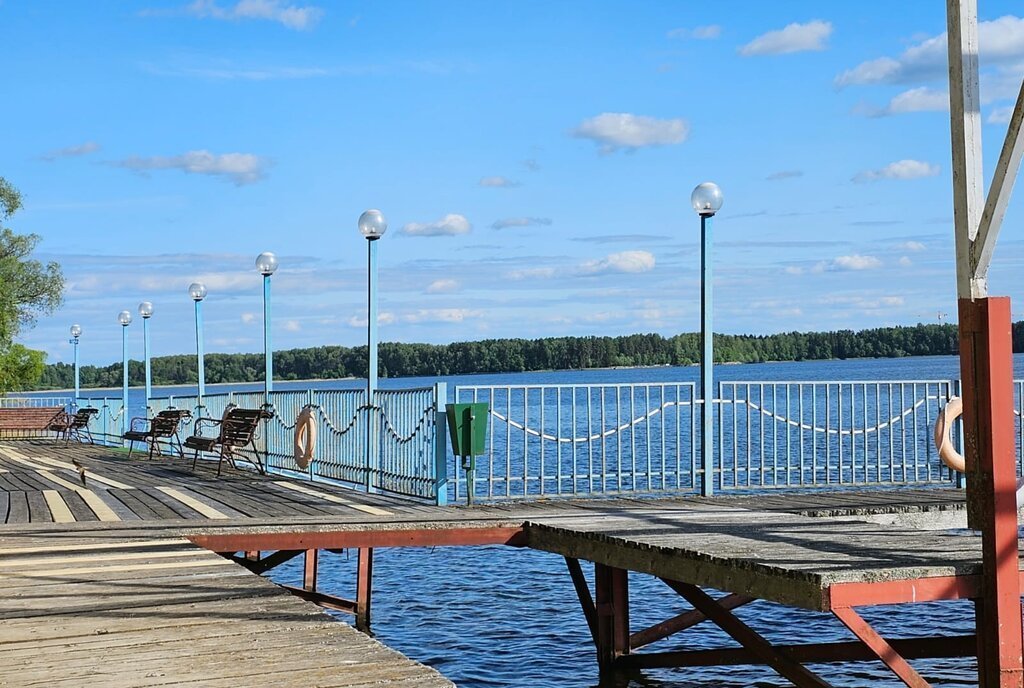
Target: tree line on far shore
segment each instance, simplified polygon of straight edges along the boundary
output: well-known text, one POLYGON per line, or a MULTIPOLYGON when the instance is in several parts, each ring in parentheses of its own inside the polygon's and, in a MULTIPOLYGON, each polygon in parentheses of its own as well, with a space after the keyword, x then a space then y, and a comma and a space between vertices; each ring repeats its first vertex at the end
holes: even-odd
MULTIPOLYGON (((379 374, 383 377, 427 376, 662 365, 691 365, 699 362, 700 336, 694 332, 667 337, 652 333, 612 337, 553 337, 537 339, 496 339, 440 345, 395 343, 381 343, 379 350, 379 374)), ((958 354, 957 326, 951 324, 920 324, 913 326, 805 333, 793 332, 768 335, 715 335, 715 361, 742 363, 860 358, 883 358, 958 354)), ((366 376, 366 347, 325 346, 274 352, 275 380, 328 379, 366 376)), ((207 383, 254 382, 264 379, 263 353, 215 354, 205 356, 206 379, 207 383)), ((195 355, 176 355, 153 358, 151 364, 154 385, 194 384, 198 378, 195 355)), ((105 366, 83 366, 80 371, 82 387, 115 387, 121 384, 121 362, 105 366)), ((66 363, 47 364, 35 389, 65 389, 73 386, 73 366, 66 363)), ((1024 321, 1013 324, 1013 351, 1024 352, 1024 321)), ((132 360, 128 366, 131 384, 140 384, 144 375, 142 362, 132 360)))

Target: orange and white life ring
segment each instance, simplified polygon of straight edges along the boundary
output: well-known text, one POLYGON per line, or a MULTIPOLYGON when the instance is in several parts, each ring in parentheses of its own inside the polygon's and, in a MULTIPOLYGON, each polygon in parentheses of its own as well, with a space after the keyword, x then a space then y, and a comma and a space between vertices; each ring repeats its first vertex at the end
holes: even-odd
POLYGON ((954 447, 951 436, 951 430, 954 422, 963 413, 962 400, 958 397, 951 397, 939 413, 934 430, 934 441, 941 459, 944 464, 953 470, 960 472, 965 472, 965 459, 954 447))
POLYGON ((296 420, 294 435, 294 459, 299 468, 305 469, 309 466, 314 454, 317 436, 317 425, 312 406, 305 406, 300 412, 296 420))

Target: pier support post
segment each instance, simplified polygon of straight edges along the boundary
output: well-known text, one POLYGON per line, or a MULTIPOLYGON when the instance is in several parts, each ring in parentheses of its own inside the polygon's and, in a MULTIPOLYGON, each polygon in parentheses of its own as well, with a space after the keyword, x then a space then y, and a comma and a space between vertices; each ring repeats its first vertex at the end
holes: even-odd
POLYGON ((982 530, 982 596, 975 600, 979 683, 984 688, 1021 688, 1024 684, 1017 522, 1013 374, 1010 300, 1006 296, 959 300, 959 322, 968 518, 970 527, 982 530))
POLYGON ((629 606, 628 571, 595 563, 595 602, 597 619, 596 640, 599 668, 602 673, 612 670, 618 657, 628 654, 630 650, 629 637, 629 606))
POLYGON ((317 588, 318 568, 318 549, 306 549, 304 559, 304 570, 303 585, 305 590, 312 592, 316 592, 317 588))
POLYGON ((358 548, 357 575, 356 616, 356 629, 366 633, 371 633, 371 608, 373 553, 373 548, 358 548))

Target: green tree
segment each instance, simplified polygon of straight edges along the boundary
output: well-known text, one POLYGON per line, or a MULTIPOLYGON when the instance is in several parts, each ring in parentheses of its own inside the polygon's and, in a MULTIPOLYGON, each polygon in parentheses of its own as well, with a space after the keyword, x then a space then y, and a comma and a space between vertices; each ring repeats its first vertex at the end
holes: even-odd
MULTIPOLYGON (((44 264, 30 256, 41 239, 35 234, 21 235, 0 224, 0 392, 29 387, 37 383, 43 373, 43 354, 12 343, 23 327, 33 326, 38 315, 52 313, 62 302, 64 282, 60 267, 56 262, 44 264)), ((21 206, 21 196, 17 189, 0 176, 0 222, 8 220, 21 206)))

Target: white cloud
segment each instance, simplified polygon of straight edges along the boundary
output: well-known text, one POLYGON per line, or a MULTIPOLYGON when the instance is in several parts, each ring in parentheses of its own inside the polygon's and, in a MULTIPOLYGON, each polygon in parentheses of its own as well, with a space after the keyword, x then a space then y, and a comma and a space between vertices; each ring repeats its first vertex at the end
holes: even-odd
POLYGON ((601 153, 610 153, 622 148, 632 150, 644 147, 672 145, 684 142, 688 136, 689 126, 684 119, 663 119, 626 113, 603 113, 597 116, 584 120, 581 124, 570 132, 573 137, 589 139, 600 145, 601 153))
POLYGON ((880 114, 899 114, 929 111, 938 112, 949 111, 949 92, 923 87, 917 87, 903 92, 893 97, 888 105, 880 114))
POLYGON ((912 263, 911 259, 907 256, 901 256, 898 263, 901 267, 911 267, 912 263))
POLYGON ((1014 108, 1013 106, 1006 106, 994 108, 990 113, 986 121, 988 124, 1009 124, 1014 108))
POLYGON ((655 266, 655 257, 650 252, 641 250, 632 250, 610 254, 603 259, 587 261, 580 266, 580 272, 584 274, 592 274, 613 272, 624 273, 639 273, 651 271, 655 266))
POLYGON ((864 256, 857 253, 849 256, 838 256, 828 261, 823 260, 815 265, 811 270, 813 272, 844 272, 864 270, 871 270, 882 267, 882 261, 873 256, 864 256))
POLYGON ((284 325, 285 330, 291 332, 297 332, 301 330, 301 324, 296 320, 287 320, 284 325))
MULTIPOLYGON (((365 316, 351 316, 347 322, 348 326, 354 328, 366 328, 369 319, 365 316)), ((384 325, 391 324, 397 321, 396 316, 390 312, 382 312, 378 314, 377 321, 379 325, 384 325)))
POLYGON ((922 251, 926 249, 926 245, 920 242, 916 241, 905 241, 897 247, 907 251, 918 252, 922 251))
POLYGON ((784 269, 785 273, 792 275, 800 275, 804 273, 804 268, 799 266, 786 266, 784 269))
POLYGON ((898 179, 905 180, 937 176, 941 172, 938 165, 916 160, 906 159, 891 163, 878 170, 867 170, 860 172, 852 178, 852 181, 859 183, 876 181, 882 179, 898 179))
POLYGON ((444 309, 420 309, 412 313, 405 315, 402 319, 407 322, 414 323, 430 323, 434 322, 443 323, 461 323, 468 319, 481 317, 484 313, 480 310, 461 308, 448 308, 444 309))
POLYGON ((514 181, 502 176, 488 176, 480 179, 478 186, 490 188, 511 188, 520 186, 519 182, 514 181))
POLYGON ((518 281, 534 279, 548 279, 555 276, 555 272, 554 268, 546 267, 541 268, 528 268, 508 271, 504 276, 508 279, 518 281))
POLYGON ((705 26, 699 26, 692 29, 684 28, 677 28, 667 32, 667 37, 671 39, 689 39, 706 40, 717 39, 721 33, 721 25, 707 25, 705 26))
POLYGON ((313 6, 302 6, 286 4, 280 0, 240 0, 232 6, 219 6, 215 0, 196 0, 186 7, 186 12, 198 17, 225 20, 257 19, 277 22, 291 29, 300 30, 310 29, 317 23, 324 13, 323 9, 313 6))
POLYGON ((457 291, 460 287, 459 281, 452 279, 438 279, 429 284, 426 290, 427 293, 449 293, 457 291))
POLYGON ((472 225, 465 216, 458 214, 447 214, 438 221, 426 223, 409 223, 403 226, 401 230, 403 234, 415 236, 447 236, 467 234, 471 231, 472 225))
MULTIPOLYGON (((838 75, 835 80, 836 86, 841 88, 845 86, 884 83, 908 83, 918 80, 935 80, 945 77, 947 62, 947 43, 946 34, 942 33, 919 42, 906 49, 898 58, 882 57, 866 61, 838 75)), ((995 20, 978 22, 979 59, 984 63, 996 65, 1009 63, 1024 57, 1024 18, 1008 15, 995 20)))
POLYGON ((241 321, 245 324, 251 324, 257 321, 257 314, 250 312, 243 312, 240 317, 241 317, 241 321))
POLYGON ((768 175, 765 179, 768 181, 776 181, 793 178, 801 177, 803 176, 803 172, 799 170, 783 170, 768 175))
POLYGON ((757 37, 739 49, 739 53, 744 56, 787 54, 791 53, 809 51, 820 51, 826 49, 826 43, 833 30, 833 26, 830 22, 819 20, 814 20, 804 24, 792 23, 782 29, 768 32, 757 37))
POLYGON ((40 157, 41 159, 50 162, 63 158, 83 156, 100 150, 100 145, 94 142, 90 141, 82 144, 63 148, 50 151, 40 157))
POLYGON ((512 218, 506 218, 497 220, 491 225, 493 229, 502 229, 516 227, 543 226, 548 226, 552 224, 551 218, 535 217, 514 217, 512 218))
POLYGON ((238 186, 256 182, 263 178, 268 164, 264 158, 253 154, 239 153, 214 154, 204 150, 198 150, 175 156, 132 157, 111 163, 116 166, 132 170, 143 174, 151 170, 178 169, 189 174, 200 174, 230 178, 238 186))

